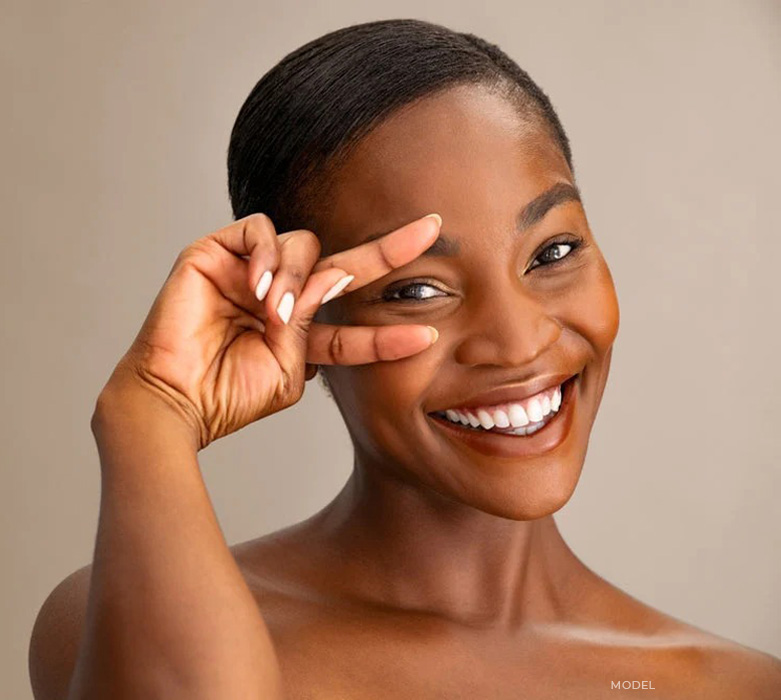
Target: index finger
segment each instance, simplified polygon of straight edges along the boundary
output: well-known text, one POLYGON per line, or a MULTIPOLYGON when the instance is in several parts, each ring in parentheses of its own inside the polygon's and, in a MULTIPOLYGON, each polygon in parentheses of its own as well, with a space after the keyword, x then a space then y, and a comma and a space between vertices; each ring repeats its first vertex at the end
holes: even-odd
POLYGON ((347 271, 355 277, 345 289, 344 294, 369 283, 412 261, 433 244, 439 234, 442 221, 441 216, 435 213, 420 218, 374 240, 323 258, 316 263, 312 270, 314 272, 334 267, 347 271))

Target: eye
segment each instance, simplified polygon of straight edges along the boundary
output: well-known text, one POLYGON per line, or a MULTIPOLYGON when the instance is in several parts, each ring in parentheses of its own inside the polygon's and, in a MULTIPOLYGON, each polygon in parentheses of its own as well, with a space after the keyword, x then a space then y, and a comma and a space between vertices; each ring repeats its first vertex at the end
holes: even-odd
POLYGON ((410 302, 408 301, 416 302, 423 301, 438 296, 447 295, 434 285, 421 281, 416 281, 391 289, 385 290, 382 295, 379 301, 390 302, 410 302), (411 296, 406 295, 408 290, 425 290, 427 289, 443 293, 441 294, 433 294, 425 291, 421 294, 415 294, 413 291, 411 296))
POLYGON ((540 266, 549 266, 557 263, 568 256, 580 247, 583 242, 581 238, 567 238, 551 242, 535 257, 533 262, 542 261, 530 266, 529 270, 533 269, 540 266))

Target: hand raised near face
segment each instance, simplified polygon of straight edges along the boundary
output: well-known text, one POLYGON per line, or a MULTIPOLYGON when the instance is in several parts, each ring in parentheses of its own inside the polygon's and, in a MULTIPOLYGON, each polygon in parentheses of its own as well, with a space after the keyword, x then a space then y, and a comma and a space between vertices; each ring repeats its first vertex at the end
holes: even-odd
POLYGON ((438 237, 441 220, 437 215, 428 215, 370 242, 320 259, 321 245, 314 232, 299 229, 278 235, 269 216, 254 213, 189 244, 179 255, 136 338, 118 364, 103 391, 130 384, 148 390, 177 408, 193 431, 199 449, 263 417, 295 404, 301 397, 312 364, 351 365, 398 359, 423 351, 436 340, 436 332, 426 325, 406 324, 371 327, 321 324, 313 320, 326 294, 336 286, 325 302, 372 282, 417 258, 438 237))

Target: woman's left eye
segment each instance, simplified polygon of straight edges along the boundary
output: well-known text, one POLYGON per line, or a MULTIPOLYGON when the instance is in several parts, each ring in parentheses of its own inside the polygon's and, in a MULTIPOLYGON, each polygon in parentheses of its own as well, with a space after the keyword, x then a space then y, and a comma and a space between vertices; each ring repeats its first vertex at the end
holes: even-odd
POLYGON ((380 301, 392 302, 390 301, 422 301, 439 296, 445 295, 426 293, 422 295, 404 296, 395 296, 410 290, 427 288, 439 292, 443 291, 431 284, 423 282, 414 282, 396 288, 384 291, 380 301))
POLYGON ((541 260, 538 264, 534 264, 529 267, 530 270, 540 266, 546 266, 551 265, 568 256, 581 245, 582 239, 567 239, 569 240, 554 241, 545 248, 534 258, 534 262, 541 260), (549 250, 551 254, 546 256, 549 250))

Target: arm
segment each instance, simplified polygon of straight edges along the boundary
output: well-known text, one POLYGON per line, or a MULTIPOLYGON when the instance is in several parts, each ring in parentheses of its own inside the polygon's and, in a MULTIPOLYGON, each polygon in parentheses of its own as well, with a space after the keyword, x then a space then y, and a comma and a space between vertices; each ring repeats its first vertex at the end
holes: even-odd
POLYGON ((92 569, 79 571, 61 583, 44 603, 35 625, 30 646, 30 672, 36 700, 88 700, 92 698, 275 700, 282 697, 279 665, 261 615, 224 540, 200 474, 196 453, 214 441, 298 402, 306 379, 312 379, 311 364, 358 364, 399 359, 428 348, 437 337, 424 325, 340 326, 312 322, 321 305, 346 292, 349 284, 360 287, 413 260, 434 242, 442 218, 431 214, 369 243, 321 259, 319 238, 307 229, 278 234, 266 214, 253 214, 196 241, 181 251, 140 330, 99 397, 91 422, 100 457, 102 484, 101 507, 92 569), (279 315, 280 300, 291 293, 296 302, 285 318, 279 315), (340 265, 356 271, 350 276, 340 265))
MULTIPOLYGON (((165 396, 137 387, 107 385, 99 398, 91 424, 100 456, 102 487, 99 521, 84 627, 68 694, 36 695, 37 700, 110 698, 189 698, 273 699, 282 697, 279 669, 271 641, 256 604, 223 537, 200 474, 192 429, 165 396)), ((35 664, 33 643, 31 669, 35 664)))

